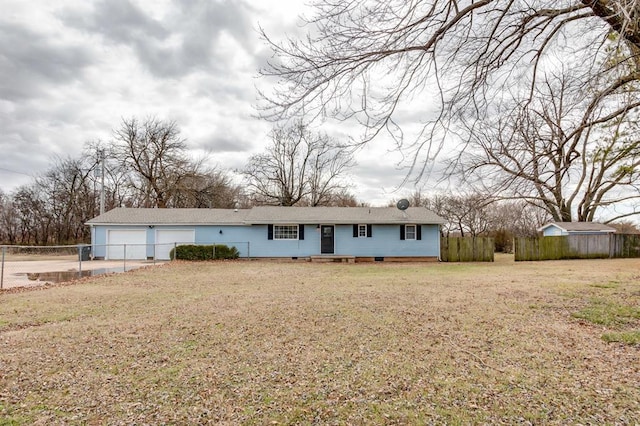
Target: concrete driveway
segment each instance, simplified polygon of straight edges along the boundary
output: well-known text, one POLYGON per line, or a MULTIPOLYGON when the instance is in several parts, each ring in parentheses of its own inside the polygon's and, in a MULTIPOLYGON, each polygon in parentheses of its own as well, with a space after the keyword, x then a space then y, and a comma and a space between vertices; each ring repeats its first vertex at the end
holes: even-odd
MULTIPOLYGON (((27 286, 37 286, 49 283, 55 283, 69 281, 79 278, 80 261, 66 258, 53 260, 37 260, 5 261, 4 266, 2 284, 2 289, 27 286)), ((81 262, 82 277, 111 273, 123 272, 143 267, 163 264, 165 261, 133 260, 93 260, 81 262)))

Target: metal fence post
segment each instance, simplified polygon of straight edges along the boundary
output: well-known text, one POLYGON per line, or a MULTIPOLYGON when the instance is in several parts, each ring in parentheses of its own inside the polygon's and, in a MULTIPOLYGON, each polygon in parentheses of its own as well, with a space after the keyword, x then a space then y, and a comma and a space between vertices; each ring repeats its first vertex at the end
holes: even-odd
POLYGON ((0 269, 0 290, 3 289, 4 274, 5 258, 6 246, 2 246, 2 256, 1 254, 2 260, 2 265, 0 269))
POLYGON ((250 259, 250 242, 247 242, 247 258, 250 259))
POLYGON ((82 265, 83 245, 79 244, 78 244, 77 248, 78 250, 79 268, 79 273, 78 278, 82 278, 82 265))
POLYGON ((127 246, 125 243, 123 246, 124 255, 123 256, 123 272, 126 272, 126 261, 127 255, 126 250, 127 246))

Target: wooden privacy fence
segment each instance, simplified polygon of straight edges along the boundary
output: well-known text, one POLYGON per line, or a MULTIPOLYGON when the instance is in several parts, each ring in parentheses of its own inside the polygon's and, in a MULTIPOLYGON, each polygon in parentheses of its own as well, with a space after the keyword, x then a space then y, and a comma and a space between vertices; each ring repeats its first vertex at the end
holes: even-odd
POLYGON ((493 238, 487 237, 441 237, 441 260, 444 262, 494 262, 494 242, 493 238))
POLYGON ((640 257, 640 235, 634 234, 611 234, 610 249, 610 257, 617 258, 636 258, 640 257))
POLYGON ((620 234, 607 234, 605 235, 578 235, 528 238, 515 238, 514 244, 515 260, 520 261, 553 260, 570 259, 640 257, 640 235, 620 234))

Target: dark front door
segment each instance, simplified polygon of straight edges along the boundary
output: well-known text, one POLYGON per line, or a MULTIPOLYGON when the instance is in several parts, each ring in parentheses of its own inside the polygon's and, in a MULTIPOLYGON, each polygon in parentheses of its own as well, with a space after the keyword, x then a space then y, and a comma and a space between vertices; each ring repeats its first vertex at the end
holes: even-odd
POLYGON ((334 225, 321 225, 321 254, 334 254, 334 225))

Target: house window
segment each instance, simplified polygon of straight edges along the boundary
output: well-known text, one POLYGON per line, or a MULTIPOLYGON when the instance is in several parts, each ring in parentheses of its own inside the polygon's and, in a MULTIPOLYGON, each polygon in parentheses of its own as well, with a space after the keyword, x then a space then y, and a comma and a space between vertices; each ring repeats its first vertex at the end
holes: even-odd
POLYGON ((276 240, 298 240, 298 229, 299 229, 298 225, 273 225, 273 238, 276 240))
POLYGON ((405 239, 408 240, 415 240, 416 238, 416 225, 405 225, 405 239))
POLYGON ((372 237, 372 225, 370 224, 353 224, 353 237, 356 238, 365 238, 372 237))

